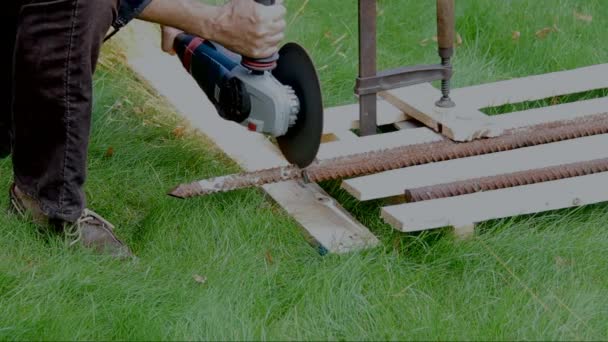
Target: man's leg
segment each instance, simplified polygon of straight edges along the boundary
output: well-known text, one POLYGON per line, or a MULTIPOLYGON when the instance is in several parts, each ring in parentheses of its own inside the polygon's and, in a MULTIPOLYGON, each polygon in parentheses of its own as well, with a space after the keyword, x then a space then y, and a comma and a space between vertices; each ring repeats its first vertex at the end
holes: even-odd
POLYGON ((16 186, 22 191, 38 201, 44 213, 54 220, 73 222, 79 218, 85 206, 85 199, 82 187, 85 180, 92 105, 92 77, 97 61, 101 44, 116 15, 117 0, 64 0, 46 1, 33 0, 22 6, 18 20, 14 74, 14 103, 13 160, 16 186))
POLYGON ((10 154, 10 138, 12 122, 12 111, 11 107, 13 88, 12 74, 13 66, 13 59, 17 22, 18 1, 14 0, 9 0, 5 8, 1 17, 0 40, 5 45, 1 53, 4 55, 2 59, 5 64, 1 67, 5 70, 2 73, 2 88, 5 89, 0 106, 0 158, 3 158, 10 154))

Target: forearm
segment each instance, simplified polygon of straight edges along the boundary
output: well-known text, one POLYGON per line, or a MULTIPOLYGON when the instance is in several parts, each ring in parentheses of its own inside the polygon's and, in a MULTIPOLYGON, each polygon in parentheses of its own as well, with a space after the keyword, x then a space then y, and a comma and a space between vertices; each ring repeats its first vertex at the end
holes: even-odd
MULTIPOLYGON (((278 51, 278 45, 284 36, 285 22, 284 18, 286 10, 282 4, 282 0, 277 0, 277 4, 270 6, 265 6, 250 0, 232 0, 221 6, 214 6, 203 4, 196 0, 152 0, 136 18, 160 24, 166 27, 172 27, 186 32, 218 43, 230 50, 239 54, 253 58, 262 58, 271 56, 278 51)), ((136 3, 150 0, 122 0, 136 3)), ((169 49, 166 43, 164 50, 169 49)))
POLYGON ((138 17, 138 19, 176 28, 211 40, 215 39, 215 31, 216 23, 214 22, 220 14, 220 8, 215 6, 207 5, 194 0, 153 0, 138 17))

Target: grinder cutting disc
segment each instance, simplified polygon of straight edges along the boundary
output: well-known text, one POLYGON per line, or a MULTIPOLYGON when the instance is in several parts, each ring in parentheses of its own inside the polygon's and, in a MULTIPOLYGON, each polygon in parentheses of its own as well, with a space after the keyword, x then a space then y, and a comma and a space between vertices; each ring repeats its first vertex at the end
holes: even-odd
POLYGON ((300 111, 297 116, 297 120, 294 126, 290 127, 286 134, 277 138, 278 145, 286 159, 291 163, 303 168, 311 164, 315 158, 319 149, 323 128, 323 104, 319 80, 313 62, 305 50, 299 45, 295 43, 288 43, 280 49, 277 67, 271 72, 279 82, 292 87, 300 102, 300 111))

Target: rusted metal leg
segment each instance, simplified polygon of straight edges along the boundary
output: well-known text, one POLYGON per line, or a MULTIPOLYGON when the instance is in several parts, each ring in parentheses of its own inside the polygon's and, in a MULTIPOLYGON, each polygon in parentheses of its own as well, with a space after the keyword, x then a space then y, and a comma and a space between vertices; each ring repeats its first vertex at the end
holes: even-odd
MULTIPOLYGON (((376 0, 359 0, 359 78, 376 76, 376 0)), ((359 96, 360 116, 360 135, 363 136, 375 134, 377 122, 376 115, 377 110, 376 95, 374 92, 373 94, 367 94, 359 96)))
MULTIPOLYGON (((451 68, 451 57, 453 56, 455 31, 455 0, 437 0, 437 18, 438 50, 442 65, 451 68)), ((448 108, 456 106, 450 98, 449 94, 450 90, 450 84, 451 72, 449 77, 444 78, 441 85, 442 97, 435 103, 439 107, 448 108)))

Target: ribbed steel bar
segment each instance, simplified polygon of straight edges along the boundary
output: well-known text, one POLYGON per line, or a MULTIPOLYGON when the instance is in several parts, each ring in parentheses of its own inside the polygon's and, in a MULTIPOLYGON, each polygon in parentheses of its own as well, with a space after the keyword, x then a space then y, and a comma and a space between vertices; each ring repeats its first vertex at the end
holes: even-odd
POLYGON ((417 202, 459 196, 480 192, 496 190, 540 183, 545 182, 594 174, 604 172, 608 172, 608 159, 600 159, 596 160, 554 166, 486 177, 429 186, 405 190, 405 197, 407 202, 417 202))
POLYGON ((171 192, 172 196, 183 198, 232 190, 288 180, 305 179, 313 182, 358 176, 412 166, 505 151, 583 137, 608 133, 608 113, 604 113, 575 119, 541 124, 525 128, 512 130, 499 137, 474 141, 465 143, 458 143, 448 140, 438 142, 398 147, 384 150, 357 154, 315 162, 303 170, 293 166, 282 167, 227 176, 180 185, 171 192))

